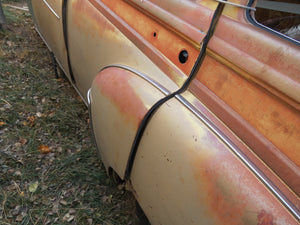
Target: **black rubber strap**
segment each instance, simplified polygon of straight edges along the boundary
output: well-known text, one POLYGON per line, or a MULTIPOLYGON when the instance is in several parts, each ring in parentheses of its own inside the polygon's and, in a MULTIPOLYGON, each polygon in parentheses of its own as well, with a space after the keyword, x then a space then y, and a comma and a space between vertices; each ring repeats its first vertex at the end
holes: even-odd
POLYGON ((224 3, 219 3, 215 11, 208 31, 206 35, 203 40, 202 46, 198 57, 191 71, 189 76, 181 88, 174 92, 161 99, 153 105, 144 117, 140 125, 134 140, 128 160, 125 173, 125 180, 128 180, 130 177, 138 147, 142 138, 144 132, 151 118, 158 109, 163 104, 177 95, 180 94, 186 90, 198 72, 201 66, 206 54, 207 44, 208 46, 209 41, 213 35, 217 24, 222 13, 224 8, 224 3))
POLYGON ((63 3, 62 7, 63 23, 63 28, 64 40, 67 53, 67 57, 68 67, 71 79, 73 80, 71 81, 75 83, 75 79, 73 73, 70 60, 69 51, 68 40, 67 23, 67 6, 68 0, 64 0, 63 3))

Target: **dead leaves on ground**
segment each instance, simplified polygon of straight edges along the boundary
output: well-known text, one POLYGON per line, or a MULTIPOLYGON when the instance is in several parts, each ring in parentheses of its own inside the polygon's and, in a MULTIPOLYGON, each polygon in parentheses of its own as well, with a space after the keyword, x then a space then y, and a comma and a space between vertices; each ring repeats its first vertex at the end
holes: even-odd
POLYGON ((26 26, 21 23, 28 21, 28 17, 11 26, 11 33, 0 39, 1 50, 0 57, 0 118, 0 222, 11 224, 133 224, 132 204, 134 204, 134 200, 130 201, 123 190, 112 187, 100 162, 91 139, 87 124, 88 113, 81 100, 69 84, 64 79, 55 79, 48 53, 45 46, 33 30, 31 22, 26 26))
POLYGON ((41 145, 38 147, 38 151, 43 154, 48 154, 50 151, 51 153, 51 151, 50 147, 43 145, 41 145))

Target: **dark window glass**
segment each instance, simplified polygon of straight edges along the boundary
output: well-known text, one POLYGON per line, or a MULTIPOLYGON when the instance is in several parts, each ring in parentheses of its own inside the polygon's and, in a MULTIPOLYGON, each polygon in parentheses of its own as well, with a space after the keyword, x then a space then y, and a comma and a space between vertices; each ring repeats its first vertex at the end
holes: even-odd
POLYGON ((258 0, 256 8, 255 16, 255 20, 259 23, 271 29, 281 33, 294 39, 300 42, 300 0, 258 0))

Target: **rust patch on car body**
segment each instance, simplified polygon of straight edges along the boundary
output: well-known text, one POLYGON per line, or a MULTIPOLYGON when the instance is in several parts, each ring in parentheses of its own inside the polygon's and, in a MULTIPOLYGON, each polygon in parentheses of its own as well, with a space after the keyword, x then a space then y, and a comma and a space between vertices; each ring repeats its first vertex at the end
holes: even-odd
POLYGON ((128 71, 116 68, 109 68, 104 71, 100 72, 95 79, 95 83, 100 90, 102 94, 111 100, 118 108, 120 112, 124 116, 137 127, 140 122, 146 113, 147 112, 147 108, 137 93, 135 93, 130 83, 130 79, 132 78, 132 74, 128 71))
POLYGON ((257 216, 258 220, 258 224, 256 225, 274 225, 273 220, 273 216, 265 211, 266 210, 262 210, 257 216))
POLYGON ((299 113, 297 110, 287 106, 286 104, 271 96, 266 92, 237 74, 214 59, 210 57, 207 57, 201 69, 197 79, 211 90, 229 105, 244 118, 262 134, 266 137, 297 165, 300 166, 300 120, 299 113))
POLYGON ((189 74, 199 53, 199 44, 189 38, 184 34, 160 20, 147 12, 133 3, 128 1, 118 0, 114 1, 104 0, 102 4, 96 0, 90 0, 91 3, 111 20, 114 21, 114 25, 128 38, 149 57, 174 81, 178 84, 181 84, 183 77, 181 77, 183 72, 186 76, 189 74), (184 63, 179 62, 179 55, 182 50, 187 50, 189 54, 188 60, 184 63), (174 73, 174 69, 173 65, 182 72, 174 73), (171 61, 172 67, 170 64, 171 61))
POLYGON ((262 183, 258 182, 257 178, 227 149, 219 143, 216 138, 207 133, 205 139, 207 143, 207 149, 197 149, 191 156, 193 160, 194 174, 195 179, 198 183, 200 201, 207 205, 206 214, 214 218, 215 224, 230 224, 234 225, 245 224, 272 224, 268 222, 277 220, 279 224, 298 224, 289 213, 273 195, 266 188, 262 183), (262 213, 267 211, 270 213, 262 213))
POLYGON ((82 30, 82 32, 92 35, 97 35, 101 37, 105 32, 109 32, 112 34, 116 33, 116 28, 111 24, 108 21, 105 17, 101 16, 98 11, 94 9, 94 7, 88 2, 90 1, 81 0, 71 1, 72 6, 71 6, 76 16, 73 16, 73 23, 82 30))

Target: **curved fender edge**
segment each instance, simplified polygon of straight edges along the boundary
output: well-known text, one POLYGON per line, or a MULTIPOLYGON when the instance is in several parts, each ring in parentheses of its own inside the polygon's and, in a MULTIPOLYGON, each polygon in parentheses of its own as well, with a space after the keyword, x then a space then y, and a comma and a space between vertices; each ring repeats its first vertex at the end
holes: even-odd
POLYGON ((235 153, 230 146, 226 144, 220 134, 216 134, 211 127, 179 100, 179 97, 171 99, 157 110, 145 132, 136 155, 135 161, 130 179, 135 196, 151 224, 170 224, 174 225, 189 224, 284 224, 298 224, 297 220, 284 205, 255 174, 235 153))
POLYGON ((93 130, 97 146, 102 160, 107 170, 111 167, 115 170, 118 175, 123 179, 131 147, 140 123, 144 116, 152 105, 165 95, 156 87, 133 72, 124 68, 116 67, 108 67, 100 72, 95 78, 89 93, 90 109, 93 130))

